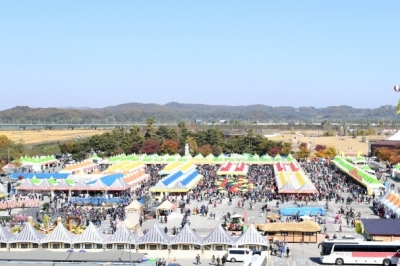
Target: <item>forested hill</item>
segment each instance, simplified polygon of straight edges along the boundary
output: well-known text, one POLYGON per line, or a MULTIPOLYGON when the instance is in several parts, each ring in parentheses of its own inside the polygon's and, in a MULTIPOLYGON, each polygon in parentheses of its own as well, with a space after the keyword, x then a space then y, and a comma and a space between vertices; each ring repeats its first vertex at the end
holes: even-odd
POLYGON ((31 122, 44 121, 57 123, 61 121, 70 121, 82 123, 103 122, 108 121, 127 122, 125 121, 138 122, 143 122, 149 117, 153 117, 156 122, 170 122, 182 120, 192 120, 201 119, 202 121, 209 122, 221 120, 247 120, 251 122, 257 121, 262 122, 275 121, 279 121, 283 120, 289 122, 312 120, 318 121, 327 120, 335 121, 358 120, 369 120, 367 121, 387 119, 392 120, 397 119, 395 106, 383 106, 373 109, 366 109, 354 108, 350 106, 332 106, 323 108, 305 107, 296 108, 287 106, 275 107, 263 105, 235 106, 195 104, 185 104, 174 102, 163 105, 136 103, 129 103, 102 108, 84 109, 74 109, 70 107, 64 109, 54 108, 32 108, 25 106, 19 106, 6 110, 0 112, 0 124, 5 121, 31 122))

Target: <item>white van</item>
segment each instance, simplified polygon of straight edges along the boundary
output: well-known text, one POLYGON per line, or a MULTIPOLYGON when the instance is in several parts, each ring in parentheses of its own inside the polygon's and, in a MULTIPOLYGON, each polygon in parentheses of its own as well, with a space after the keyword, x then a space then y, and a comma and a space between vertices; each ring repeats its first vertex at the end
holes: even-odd
POLYGON ((233 263, 237 261, 245 261, 250 255, 251 257, 251 250, 246 248, 229 248, 228 251, 227 261, 233 262, 233 263))
POLYGON ((267 266, 267 258, 264 253, 260 255, 256 254, 256 255, 249 256, 244 262, 242 265, 243 266, 267 266))

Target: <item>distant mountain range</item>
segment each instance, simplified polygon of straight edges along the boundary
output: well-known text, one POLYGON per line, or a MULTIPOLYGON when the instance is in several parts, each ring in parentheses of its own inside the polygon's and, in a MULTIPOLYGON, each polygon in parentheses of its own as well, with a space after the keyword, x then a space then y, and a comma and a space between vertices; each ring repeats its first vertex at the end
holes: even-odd
POLYGON ((129 103, 101 108, 91 108, 87 107, 77 108, 72 107, 58 108, 32 108, 25 106, 19 106, 6 110, 0 112, 0 123, 4 123, 4 121, 34 122, 41 121, 60 123, 67 123, 72 121, 75 123, 98 123, 108 121, 140 123, 144 122, 148 117, 153 117, 157 123, 185 121, 194 121, 198 119, 204 122, 209 122, 223 120, 246 120, 250 122, 258 121, 259 122, 280 121, 293 122, 314 120, 319 121, 327 120, 332 121, 375 121, 384 119, 389 120, 393 120, 397 119, 395 106, 388 105, 373 109, 368 109, 354 108, 350 106, 332 106, 323 108, 307 107, 296 108, 288 106, 275 107, 263 105, 233 106, 197 104, 184 104, 175 102, 171 102, 164 105, 136 103, 129 103))

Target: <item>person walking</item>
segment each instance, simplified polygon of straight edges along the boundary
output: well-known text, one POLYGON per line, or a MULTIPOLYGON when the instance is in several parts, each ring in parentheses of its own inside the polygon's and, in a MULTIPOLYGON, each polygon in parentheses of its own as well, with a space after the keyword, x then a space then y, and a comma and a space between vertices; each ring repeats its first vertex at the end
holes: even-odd
POLYGON ((217 264, 215 265, 220 266, 220 259, 218 254, 216 261, 217 264))
POLYGON ((199 264, 201 264, 200 260, 200 256, 198 253, 196 256, 196 265, 199 264))
POLYGON ((215 255, 213 255, 211 261, 211 265, 214 265, 215 263, 215 255))

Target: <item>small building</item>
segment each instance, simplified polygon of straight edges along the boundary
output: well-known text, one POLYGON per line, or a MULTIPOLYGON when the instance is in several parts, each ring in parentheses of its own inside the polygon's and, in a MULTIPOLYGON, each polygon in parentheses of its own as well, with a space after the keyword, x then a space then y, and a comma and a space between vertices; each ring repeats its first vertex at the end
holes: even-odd
POLYGON ((137 250, 142 250, 146 249, 153 250, 166 250, 168 249, 168 245, 171 239, 172 238, 158 228, 156 223, 149 229, 150 230, 137 240, 136 249, 137 250))
POLYGON ((72 233, 61 223, 61 218, 58 222, 58 224, 53 231, 42 240, 41 239, 40 245, 41 243, 42 248, 51 249, 67 249, 71 248, 71 244, 73 240, 77 238, 78 236, 72 233))
POLYGON ((170 244, 172 250, 178 250, 176 249, 185 250, 201 250, 202 238, 194 232, 193 231, 188 224, 186 224, 176 237, 171 240, 169 244, 170 244))
POLYGON ((212 255, 212 251, 224 251, 231 247, 235 244, 235 240, 225 231, 221 225, 222 224, 218 224, 209 235, 204 238, 202 244, 205 252, 206 251, 211 251, 211 253, 210 254, 204 253, 204 255, 212 255))
POLYGON ((247 230, 236 240, 235 244, 239 247, 248 248, 252 250, 268 250, 269 242, 268 244, 268 239, 259 232, 257 230, 252 223, 247 230))
POLYGON ((394 149, 398 147, 400 147, 400 141, 390 140, 383 140, 379 141, 373 142, 369 145, 371 146, 370 151, 371 151, 370 154, 371 156, 375 156, 376 154, 376 150, 379 148, 383 148, 394 149))
POLYGON ((396 241, 400 240, 400 219, 361 219, 361 224, 362 232, 366 240, 373 241, 396 241))
POLYGON ((39 248, 40 243, 46 236, 35 229, 33 227, 30 222, 26 222, 24 227, 20 233, 16 235, 16 237, 12 239, 7 243, 11 246, 8 247, 11 249, 26 249, 39 248))
POLYGON ((318 235, 321 231, 320 225, 313 221, 307 220, 302 222, 298 222, 280 223, 282 222, 256 225, 257 230, 264 231, 267 236, 268 234, 269 241, 275 241, 275 240, 293 243, 317 243, 318 239, 318 235))
POLYGON ((109 237, 104 241, 105 247, 107 249, 135 249, 135 245, 139 237, 133 233, 129 231, 129 229, 123 224, 125 223, 121 223, 120 227, 116 230, 116 232, 109 237))
POLYGON ((90 222, 88 227, 86 228, 84 232, 72 241, 74 250, 75 249, 103 249, 103 243, 106 237, 106 236, 101 233, 100 232, 94 225, 94 224, 90 222))

